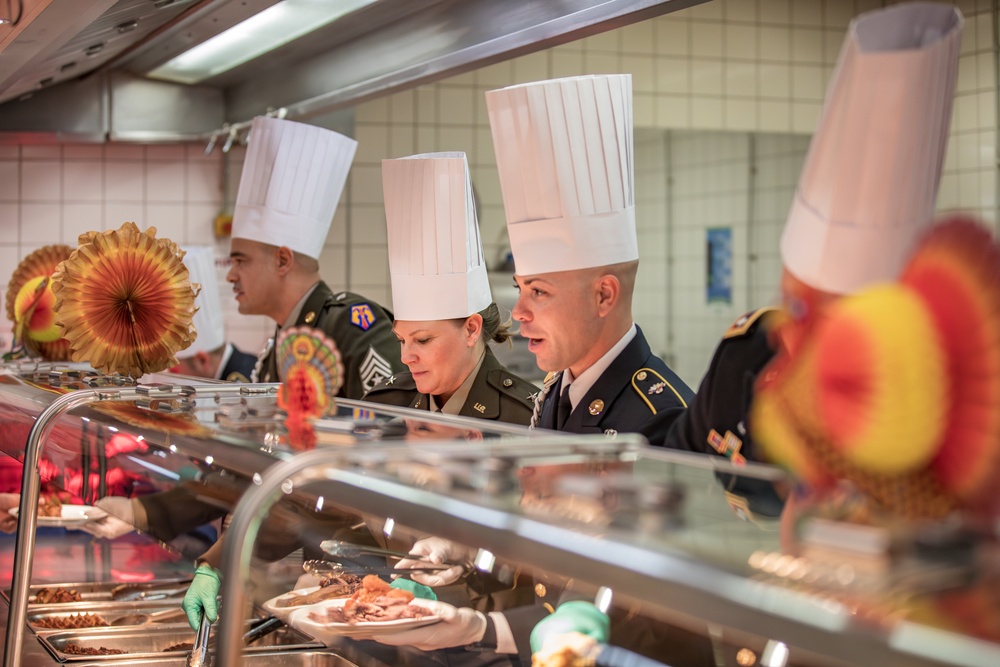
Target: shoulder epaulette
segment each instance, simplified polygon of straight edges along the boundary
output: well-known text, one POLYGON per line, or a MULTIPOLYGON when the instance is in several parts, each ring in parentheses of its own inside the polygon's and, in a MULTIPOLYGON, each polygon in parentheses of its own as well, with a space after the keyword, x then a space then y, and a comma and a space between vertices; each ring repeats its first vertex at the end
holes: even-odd
POLYGON ((502 369, 498 369, 491 372, 487 378, 488 382, 501 392, 530 408, 533 407, 537 391, 533 386, 507 371, 502 369))
POLYGON ((656 371, 648 367, 639 369, 633 374, 631 384, 634 389, 654 415, 658 412, 650 397, 666 393, 673 394, 683 407, 687 407, 687 403, 676 389, 661 375, 656 371))
POLYGON ((779 310, 774 307, 766 307, 753 311, 749 312, 739 317, 727 330, 723 335, 723 339, 727 339, 739 337, 746 335, 760 319, 769 313, 779 310))

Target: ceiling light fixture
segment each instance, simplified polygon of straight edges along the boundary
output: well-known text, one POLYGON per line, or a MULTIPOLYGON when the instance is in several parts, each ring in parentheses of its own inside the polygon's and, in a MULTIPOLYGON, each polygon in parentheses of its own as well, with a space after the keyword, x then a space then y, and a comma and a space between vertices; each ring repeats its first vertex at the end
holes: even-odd
POLYGON ((148 77, 186 84, 194 84, 223 73, 329 24, 377 0, 283 0, 276 4, 183 53, 148 73, 148 77))

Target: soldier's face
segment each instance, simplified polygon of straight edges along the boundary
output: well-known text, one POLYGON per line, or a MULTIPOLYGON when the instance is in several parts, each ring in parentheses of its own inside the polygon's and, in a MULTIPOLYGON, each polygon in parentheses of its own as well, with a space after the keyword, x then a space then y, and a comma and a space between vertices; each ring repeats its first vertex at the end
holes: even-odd
POLYGON ((539 369, 546 371, 557 371, 572 367, 589 354, 593 345, 598 316, 597 300, 591 273, 586 271, 567 271, 514 277, 519 293, 518 301, 512 312, 512 317, 520 323, 520 334, 529 340, 529 350, 535 354, 539 369))
POLYGON ((482 326, 482 318, 478 314, 462 320, 414 321, 395 320, 393 331, 400 343, 401 359, 413 375, 418 391, 436 396, 450 397, 472 372, 481 352, 477 344, 482 326))
POLYGON ((239 312, 248 315, 270 315, 274 299, 273 293, 277 278, 273 263, 274 247, 257 242, 238 238, 232 239, 230 255, 231 267, 225 279, 232 284, 239 312))

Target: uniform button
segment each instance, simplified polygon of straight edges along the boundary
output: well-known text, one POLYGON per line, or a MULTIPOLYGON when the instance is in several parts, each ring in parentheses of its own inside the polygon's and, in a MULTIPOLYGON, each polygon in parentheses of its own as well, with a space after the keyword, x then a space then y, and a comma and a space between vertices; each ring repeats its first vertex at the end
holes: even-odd
POLYGON ((508 378, 503 380, 503 386, 508 388, 512 386, 514 381, 508 378))
POLYGON ((543 597, 546 595, 547 591, 546 587, 541 583, 537 583, 534 588, 535 592, 538 597, 543 597))
POLYGON ((641 371, 636 375, 636 379, 639 381, 643 381, 647 378, 647 374, 645 371, 641 371))
POLYGON ((588 410, 590 415, 596 416, 601 414, 605 406, 604 401, 600 399, 596 399, 589 405, 588 410))

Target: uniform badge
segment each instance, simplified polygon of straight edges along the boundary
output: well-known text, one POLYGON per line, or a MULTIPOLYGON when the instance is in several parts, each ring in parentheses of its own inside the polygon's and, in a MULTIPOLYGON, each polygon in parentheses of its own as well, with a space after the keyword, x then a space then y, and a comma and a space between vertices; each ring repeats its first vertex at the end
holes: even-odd
POLYGON ((473 407, 475 410, 481 413, 485 413, 486 407, 486 406, 478 402, 476 402, 473 407))
POLYGON ((647 394, 650 395, 657 394, 661 394, 666 386, 666 382, 657 382, 649 387, 647 394))
POLYGON ((604 431, 604 435, 609 439, 614 439, 616 438, 618 434, 617 430, 613 429, 607 429, 604 431))
POLYGON ((591 416, 595 416, 600 415, 603 411, 605 404, 603 400, 599 399, 593 400, 588 407, 588 411, 591 416))
POLYGON ((721 455, 731 460, 732 464, 746 464, 746 459, 740 452, 742 445, 742 440, 730 431, 728 429, 724 436, 719 434, 715 429, 711 429, 707 439, 708 444, 721 455))
POLYGON ((388 361, 377 352, 373 346, 370 346, 366 355, 362 361, 359 368, 359 377, 363 386, 366 391, 370 390, 384 378, 389 377, 386 385, 391 385, 394 379, 391 366, 388 361))
POLYGON ((316 312, 310 311, 305 315, 304 322, 307 324, 312 324, 316 319, 316 312))
POLYGON ((374 323, 376 318, 372 310, 368 304, 360 304, 351 307, 351 323, 365 331, 367 331, 374 323))

